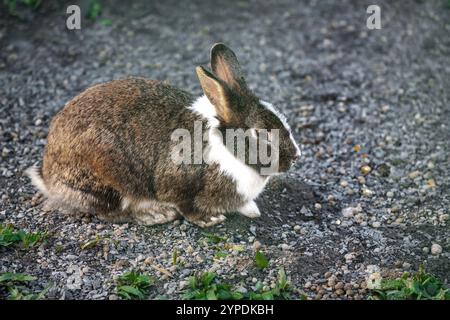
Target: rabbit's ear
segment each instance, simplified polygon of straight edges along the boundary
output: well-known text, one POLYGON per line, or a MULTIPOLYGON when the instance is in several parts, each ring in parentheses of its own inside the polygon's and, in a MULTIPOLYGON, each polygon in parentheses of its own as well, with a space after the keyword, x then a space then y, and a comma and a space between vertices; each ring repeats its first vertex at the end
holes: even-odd
POLYGON ((211 67, 213 72, 217 77, 228 85, 232 89, 240 91, 245 91, 246 85, 243 72, 238 61, 236 56, 232 50, 222 43, 218 43, 212 46, 211 53, 211 67))
POLYGON ((230 107, 230 100, 229 89, 218 79, 212 74, 202 67, 198 66, 196 70, 200 83, 204 93, 210 102, 214 105, 217 115, 222 121, 226 122, 230 122, 232 115, 232 111, 230 107))

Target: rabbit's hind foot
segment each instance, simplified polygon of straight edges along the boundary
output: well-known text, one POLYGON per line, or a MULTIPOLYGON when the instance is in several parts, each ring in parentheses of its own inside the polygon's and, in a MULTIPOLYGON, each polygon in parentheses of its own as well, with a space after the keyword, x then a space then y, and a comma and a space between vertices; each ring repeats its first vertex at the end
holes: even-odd
POLYGON ((133 220, 139 224, 149 226, 158 224, 162 224, 173 221, 177 219, 181 218, 181 214, 179 210, 175 205, 168 203, 161 202, 153 200, 130 201, 125 198, 122 202, 122 210, 127 211, 130 216, 133 220))

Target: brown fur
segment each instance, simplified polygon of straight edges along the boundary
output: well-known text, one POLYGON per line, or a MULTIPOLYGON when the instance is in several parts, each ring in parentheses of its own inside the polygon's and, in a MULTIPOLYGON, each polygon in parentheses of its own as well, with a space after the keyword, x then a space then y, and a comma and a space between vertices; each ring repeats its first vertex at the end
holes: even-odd
POLYGON ((55 117, 52 122, 43 161, 43 180, 50 193, 49 199, 57 207, 69 208, 90 213, 94 213, 114 221, 120 221, 135 218, 147 214, 145 211, 160 212, 179 210, 179 215, 169 214, 171 220, 182 215, 201 218, 208 213, 208 208, 214 207, 223 212, 236 210, 241 202, 232 181, 221 176, 221 183, 211 185, 207 182, 218 180, 220 174, 218 168, 213 166, 206 170, 205 165, 183 166, 178 167, 170 161, 171 140, 170 135, 177 128, 185 128, 192 131, 194 120, 202 120, 185 107, 193 103, 193 98, 188 93, 159 82, 135 78, 114 81, 89 88, 71 101, 55 117), (124 198, 132 199, 133 203, 154 199, 153 209, 137 210, 135 204, 123 210, 120 206, 124 198), (158 159, 170 159, 165 162, 158 159))
MULTIPOLYGON (((171 161, 170 153, 174 145, 170 135, 176 128, 188 129, 193 137, 194 121, 207 121, 187 108, 195 101, 189 93, 160 82, 139 78, 130 78, 97 85, 86 90, 69 102, 54 118, 51 124, 41 170, 32 170, 28 172, 34 183, 47 197, 47 205, 62 211, 93 214, 113 222, 133 221, 149 225, 167 222, 183 217, 200 226, 205 227, 224 221, 224 213, 236 211, 248 202, 236 191, 236 181, 220 172, 218 164, 179 165, 171 161)), ((214 84, 209 77, 222 87, 220 91, 211 93, 204 86, 205 92, 215 102, 220 100, 220 94, 226 94, 226 102, 223 106, 223 114, 234 115, 229 117, 223 117, 221 130, 227 127, 250 126, 248 115, 257 116, 256 125, 268 123, 254 110, 262 110, 256 98, 245 88, 237 61, 226 61, 235 58, 234 54, 226 53, 227 48, 219 45, 216 51, 221 57, 211 61, 219 61, 227 79, 219 79, 202 68, 199 76, 206 75, 203 83, 214 84), (227 81, 241 85, 238 91, 228 88, 227 81), (240 78, 233 82, 234 75, 240 78), (227 63, 233 65, 227 69, 227 63)), ((202 130, 208 130, 205 122, 202 130)), ((217 111, 221 109, 215 105, 217 111)))

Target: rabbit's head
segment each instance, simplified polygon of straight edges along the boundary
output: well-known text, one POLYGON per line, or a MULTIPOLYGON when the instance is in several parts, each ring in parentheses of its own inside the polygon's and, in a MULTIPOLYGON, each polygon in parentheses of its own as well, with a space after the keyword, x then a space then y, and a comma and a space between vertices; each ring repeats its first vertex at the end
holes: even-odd
POLYGON ((214 120, 213 124, 226 140, 227 149, 233 148, 236 155, 242 150, 237 150, 239 146, 237 135, 239 132, 245 134, 245 148, 242 160, 248 165, 259 171, 263 175, 271 175, 287 171, 296 161, 300 156, 300 150, 294 139, 289 126, 285 118, 273 105, 258 98, 247 86, 239 63, 233 51, 223 44, 219 43, 214 45, 211 50, 211 73, 200 65, 196 70, 200 83, 205 95, 214 108, 212 116, 214 120), (264 155, 269 156, 274 163, 268 164, 262 155, 260 150, 266 148, 264 155), (233 140, 231 144, 229 140, 230 136, 233 140), (255 151, 259 156, 254 157, 255 151), (236 136, 232 137, 233 131, 236 136), (231 129, 232 134, 228 135, 231 129), (272 168, 267 170, 268 166, 272 168))

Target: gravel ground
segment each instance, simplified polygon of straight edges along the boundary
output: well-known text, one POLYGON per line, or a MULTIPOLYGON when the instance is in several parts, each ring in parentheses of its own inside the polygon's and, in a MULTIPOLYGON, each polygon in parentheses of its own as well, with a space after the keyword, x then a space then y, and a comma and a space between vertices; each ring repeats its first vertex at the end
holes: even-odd
POLYGON ((115 277, 135 267, 157 278, 149 297, 178 298, 189 276, 198 271, 215 270, 221 280, 234 284, 242 291, 250 290, 258 280, 271 287, 281 266, 285 269, 293 286, 312 299, 367 299, 366 278, 377 272, 384 276, 397 275, 406 270, 417 270, 421 264, 449 285, 450 142, 450 10, 447 1, 376 1, 382 8, 382 30, 369 31, 365 26, 367 4, 362 1, 290 1, 212 2, 168 0, 163 3, 108 1, 102 17, 111 19, 112 26, 82 20, 82 31, 65 30, 65 4, 47 1, 36 11, 26 10, 22 21, 7 14, 3 6, 0 15, 0 221, 30 231, 49 231, 50 237, 46 243, 29 250, 0 249, 0 272, 10 271, 30 273, 38 278, 31 289, 37 290, 53 282, 47 297, 61 299, 115 299, 115 277), (200 89, 193 66, 207 63, 210 45, 222 40, 235 50, 248 75, 248 82, 261 97, 278 105, 286 114, 303 149, 303 158, 289 174, 273 180, 258 200, 263 216, 255 221, 236 216, 207 231, 227 238, 226 242, 242 247, 231 246, 225 259, 213 259, 217 249, 203 241, 202 230, 183 221, 156 227, 108 224, 91 218, 76 219, 53 212, 45 212, 23 171, 32 164, 40 162, 51 117, 69 100, 84 89, 94 84, 131 75, 163 80, 200 95, 200 89), (270 259, 270 266, 262 272, 254 266, 254 250, 259 247, 270 259), (110 238, 89 249, 82 250, 80 245, 97 236, 110 238), (172 252, 178 251, 180 263, 172 266, 172 252))

